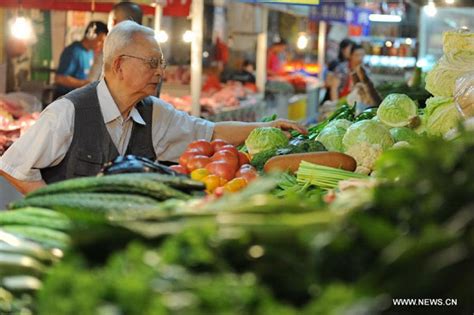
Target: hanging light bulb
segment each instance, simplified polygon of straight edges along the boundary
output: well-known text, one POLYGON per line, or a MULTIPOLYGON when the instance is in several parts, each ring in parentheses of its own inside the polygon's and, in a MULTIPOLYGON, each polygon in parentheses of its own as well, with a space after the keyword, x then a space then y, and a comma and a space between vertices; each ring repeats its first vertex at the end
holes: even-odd
POLYGON ((11 34, 14 38, 22 40, 27 40, 31 39, 33 34, 33 30, 32 25, 30 20, 22 16, 17 16, 11 25, 11 34))
POLYGON ((183 34, 183 41, 187 43, 191 43, 194 38, 194 33, 192 31, 188 30, 183 34))
POLYGON ((434 17, 437 13, 437 9, 435 3, 434 4, 433 0, 429 0, 428 3, 423 9, 426 15, 428 15, 430 17, 434 17))
POLYGON ((159 43, 164 43, 168 41, 169 37, 166 31, 162 30, 160 30, 157 35, 156 38, 159 43))
POLYGON ((309 40, 306 34, 304 33, 300 33, 297 40, 297 48, 301 50, 303 50, 307 48, 309 41, 309 40))

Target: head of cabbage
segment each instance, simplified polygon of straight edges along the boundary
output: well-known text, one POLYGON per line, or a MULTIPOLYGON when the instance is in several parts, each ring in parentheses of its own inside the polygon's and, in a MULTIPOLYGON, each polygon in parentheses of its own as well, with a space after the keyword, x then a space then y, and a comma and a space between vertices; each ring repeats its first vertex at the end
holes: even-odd
POLYGON ((383 150, 390 148, 394 143, 393 139, 389 131, 385 126, 378 122, 374 120, 362 120, 351 125, 347 130, 343 138, 343 146, 345 150, 356 144, 363 142, 373 145, 380 145, 383 150))
POLYGON ((268 150, 281 148, 288 145, 289 141, 285 134, 281 129, 272 127, 261 127, 255 129, 250 133, 245 142, 247 148, 250 155, 254 155, 260 152, 268 150))
POLYGON ((316 139, 317 141, 321 142, 328 151, 332 151, 343 152, 342 140, 347 130, 336 125, 328 125, 320 132, 316 139))
POLYGON ((455 105, 453 98, 449 97, 440 97, 436 96, 431 98, 426 101, 425 115, 426 125, 426 131, 428 135, 438 136, 442 136, 452 129, 455 129, 458 125, 460 121, 460 114, 455 105))

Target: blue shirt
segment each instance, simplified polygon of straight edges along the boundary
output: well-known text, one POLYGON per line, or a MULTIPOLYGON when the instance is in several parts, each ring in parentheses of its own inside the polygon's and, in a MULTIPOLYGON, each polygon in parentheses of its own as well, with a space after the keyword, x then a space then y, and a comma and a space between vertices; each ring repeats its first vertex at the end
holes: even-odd
MULTIPOLYGON (((87 79, 91 67, 93 63, 94 55, 93 50, 87 50, 80 42, 76 41, 70 45, 65 48, 61 55, 59 65, 56 74, 73 77, 79 79, 83 80, 87 79)), ((57 85, 56 88, 56 93, 60 95, 64 95, 74 89, 73 88, 57 85)))

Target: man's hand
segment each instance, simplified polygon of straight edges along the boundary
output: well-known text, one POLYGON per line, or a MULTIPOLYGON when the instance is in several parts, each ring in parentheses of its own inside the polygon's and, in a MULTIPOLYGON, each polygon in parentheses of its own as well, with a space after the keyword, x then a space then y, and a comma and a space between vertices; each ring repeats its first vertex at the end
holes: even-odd
POLYGON ((269 127, 274 127, 282 129, 284 131, 288 131, 293 130, 297 131, 302 134, 307 134, 307 130, 301 125, 293 121, 285 119, 277 119, 277 120, 269 122, 268 123, 269 127))
POLYGON ((30 182, 31 181, 23 181, 19 180, 0 170, 0 176, 2 176, 13 186, 21 193, 25 195, 42 187, 46 186, 46 184, 43 180, 30 182))
MULTIPOLYGON (((257 122, 253 123, 239 122, 219 122, 215 124, 213 139, 222 139, 234 145, 239 145, 243 143, 246 139, 252 130, 259 127, 273 127, 280 128, 286 132, 290 130, 295 130, 303 134, 307 133, 306 129, 296 122, 284 119, 279 119, 269 122, 257 122)), ((289 133, 286 134, 289 136, 289 133)))

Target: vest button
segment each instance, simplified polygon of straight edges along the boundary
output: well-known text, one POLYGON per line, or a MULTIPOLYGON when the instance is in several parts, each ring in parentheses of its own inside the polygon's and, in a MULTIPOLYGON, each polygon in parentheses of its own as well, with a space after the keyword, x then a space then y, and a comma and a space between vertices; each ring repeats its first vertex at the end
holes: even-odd
POLYGON ((91 155, 87 155, 87 156, 90 160, 92 157, 91 155))

